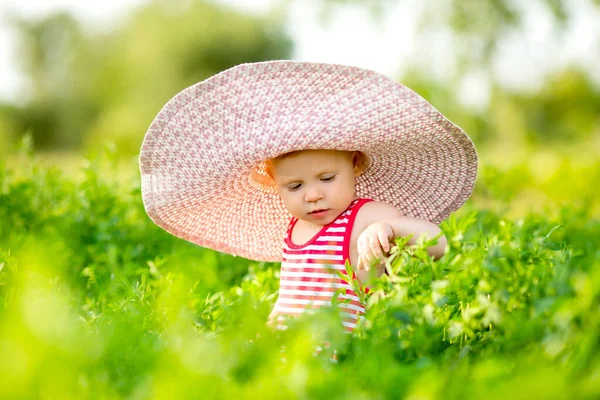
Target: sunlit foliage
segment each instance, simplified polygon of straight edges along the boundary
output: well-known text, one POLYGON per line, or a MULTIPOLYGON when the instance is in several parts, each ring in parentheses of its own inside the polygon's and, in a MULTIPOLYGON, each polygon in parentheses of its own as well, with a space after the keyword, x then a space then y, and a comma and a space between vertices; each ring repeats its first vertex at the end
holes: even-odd
MULTIPOLYGON (((106 138, 115 143, 120 151, 131 154, 137 151, 142 137, 153 117, 168 100, 184 88, 237 64, 290 57, 291 41, 282 31, 281 22, 267 17, 249 16, 210 2, 176 0, 165 2, 156 0, 134 11, 125 23, 107 31, 91 30, 67 14, 52 15, 40 20, 18 20, 14 22, 20 37, 20 62, 30 84, 22 97, 23 105, 0 105, 0 141, 14 141, 26 130, 32 132, 36 149, 78 149, 82 147, 97 148, 106 138)), ((0 153, 7 152, 5 146, 0 153)))
MULTIPOLYGON (((137 180, 117 180, 111 170, 116 155, 109 153, 87 159, 80 182, 65 177, 56 169, 41 168, 34 157, 21 154, 26 170, 0 169, 0 365, 2 398, 233 398, 399 398, 594 398, 600 395, 600 324, 600 225, 589 204, 554 205, 546 201, 546 210, 512 217, 492 204, 508 204, 511 192, 517 196, 536 179, 514 168, 502 175, 485 166, 472 201, 441 225, 449 240, 446 256, 434 263, 425 253, 426 242, 406 248, 400 240, 390 259, 391 275, 377 281, 366 318, 352 337, 344 333, 332 309, 300 320, 284 332, 272 332, 265 323, 278 287, 278 265, 252 262, 202 249, 164 233, 144 214, 137 180)), ((588 178, 578 173, 572 179, 589 199, 599 198, 597 186, 583 184, 588 178)), ((559 174, 547 184, 563 185, 559 174)))

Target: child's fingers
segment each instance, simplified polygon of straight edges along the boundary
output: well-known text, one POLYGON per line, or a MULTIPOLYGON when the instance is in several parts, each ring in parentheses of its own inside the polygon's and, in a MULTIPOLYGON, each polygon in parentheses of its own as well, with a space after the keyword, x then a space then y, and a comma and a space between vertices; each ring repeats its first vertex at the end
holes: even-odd
POLYGON ((361 240, 357 250, 362 254, 367 262, 372 263, 383 258, 384 254, 383 255, 382 249, 376 234, 372 234, 374 235, 368 236, 361 240))
POLYGON ((381 260, 383 257, 382 247, 376 236, 372 241, 371 239, 369 243, 370 251, 370 261, 373 262, 377 260, 381 260))
POLYGON ((369 254, 363 254, 358 256, 361 264, 361 268, 368 272, 371 268, 376 262, 374 258, 369 254))
POLYGON ((370 252, 370 247, 368 243, 368 238, 362 238, 358 241, 357 246, 358 254, 363 263, 363 267, 368 265, 368 256, 370 252))
POLYGON ((363 269, 368 271, 368 266, 369 264, 367 263, 362 255, 363 254, 359 254, 357 264, 357 271, 363 270, 363 269))
POLYGON ((361 271, 361 270, 365 269, 365 267, 363 259, 361 255, 359 253, 357 264, 357 271, 361 271))
POLYGON ((359 259, 363 268, 364 269, 368 271, 370 266, 370 249, 369 245, 365 242, 363 242, 359 248, 358 253, 359 251, 359 259))
POLYGON ((379 242, 385 253, 389 252, 390 248, 390 245, 387 234, 384 232, 380 231, 379 233, 378 231, 378 238, 379 242))

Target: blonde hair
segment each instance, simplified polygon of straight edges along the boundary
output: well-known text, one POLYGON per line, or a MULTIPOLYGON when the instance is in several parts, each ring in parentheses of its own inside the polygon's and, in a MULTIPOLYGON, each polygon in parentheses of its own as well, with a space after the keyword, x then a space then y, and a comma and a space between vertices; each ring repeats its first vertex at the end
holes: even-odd
MULTIPOLYGON (((354 170, 360 174, 365 171, 369 164, 369 160, 367 155, 359 151, 355 151, 333 150, 338 152, 347 153, 348 155, 352 155, 352 161, 354 170)), ((285 158, 301 152, 307 150, 299 150, 279 155, 273 158, 269 159, 264 162, 264 171, 270 178, 274 180, 274 178, 272 170, 274 162, 275 161, 283 160, 285 158)))

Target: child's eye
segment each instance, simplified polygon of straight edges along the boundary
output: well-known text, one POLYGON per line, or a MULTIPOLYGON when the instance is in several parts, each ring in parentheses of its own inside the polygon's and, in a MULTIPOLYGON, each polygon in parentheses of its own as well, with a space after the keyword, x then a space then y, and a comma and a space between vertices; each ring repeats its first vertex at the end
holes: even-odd
POLYGON ((295 183, 297 184, 292 184, 287 186, 288 190, 293 191, 294 191, 300 188, 301 186, 301 184, 299 183, 295 183))
POLYGON ((332 181, 335 177, 335 175, 329 175, 331 176, 326 176, 321 178, 321 181, 326 182, 332 181))

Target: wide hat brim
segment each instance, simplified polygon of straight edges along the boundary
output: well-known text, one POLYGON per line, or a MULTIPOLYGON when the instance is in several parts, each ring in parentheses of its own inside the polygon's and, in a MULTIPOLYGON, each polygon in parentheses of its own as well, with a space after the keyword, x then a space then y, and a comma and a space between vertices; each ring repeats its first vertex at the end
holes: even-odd
POLYGON ((291 216, 272 187, 265 186, 255 179, 257 166, 266 160, 285 153, 307 149, 332 149, 363 152, 369 159, 369 166, 357 180, 355 194, 394 205, 406 215, 438 223, 463 204, 471 194, 477 174, 477 155, 474 145, 466 134, 416 93, 390 78, 375 72, 349 66, 291 61, 272 61, 239 65, 183 90, 167 103, 152 123, 144 139, 140 156, 143 201, 148 214, 154 222, 172 234, 205 247, 259 261, 280 261, 284 234, 291 216))

